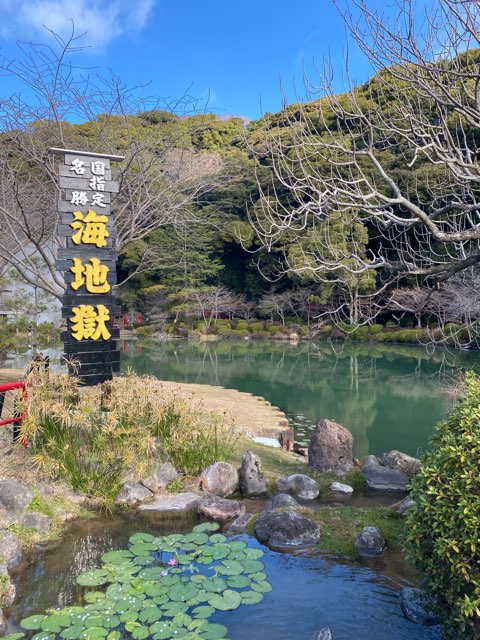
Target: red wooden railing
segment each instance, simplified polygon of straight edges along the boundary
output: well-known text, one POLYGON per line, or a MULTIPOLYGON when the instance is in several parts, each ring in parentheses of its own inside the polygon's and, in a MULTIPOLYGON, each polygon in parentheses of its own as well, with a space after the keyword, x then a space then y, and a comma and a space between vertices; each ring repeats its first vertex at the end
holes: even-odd
MULTIPOLYGON (((14 392, 20 389, 22 390, 22 403, 23 407, 21 412, 19 412, 18 401, 14 398, 13 407, 13 415, 7 419, 0 420, 0 426, 4 426, 12 423, 14 428, 13 437, 15 442, 19 436, 19 425, 22 423, 26 416, 26 402, 28 397, 27 392, 27 385, 25 381, 21 381, 4 384, 0 384, 0 419, 3 408, 6 395, 9 392, 14 392)), ((26 447, 27 443, 26 438, 22 438, 22 442, 26 447)))

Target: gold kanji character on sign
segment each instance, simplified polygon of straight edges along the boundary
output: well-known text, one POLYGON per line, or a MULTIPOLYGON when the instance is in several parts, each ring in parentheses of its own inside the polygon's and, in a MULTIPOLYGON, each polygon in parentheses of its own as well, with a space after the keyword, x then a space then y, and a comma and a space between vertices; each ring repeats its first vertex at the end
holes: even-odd
POLYGON ((87 339, 96 340, 101 339, 108 340, 111 336, 111 334, 106 326, 106 322, 110 319, 109 311, 105 306, 100 304, 95 307, 91 305, 80 305, 72 309, 74 315, 68 319, 72 322, 72 337, 77 340, 83 340, 87 339))
POLYGON ((71 284, 72 289, 77 290, 84 284, 88 293, 105 293, 110 291, 110 285, 107 280, 109 269, 106 265, 102 265, 98 258, 90 258, 90 264, 83 264, 81 258, 73 258, 74 266, 69 269, 74 274, 75 279, 71 284))
POLYGON ((76 244, 93 244, 99 248, 107 246, 106 238, 110 235, 106 227, 108 220, 107 216, 99 215, 93 210, 89 210, 86 215, 80 211, 73 211, 74 221, 70 225, 75 232, 72 236, 72 241, 76 244))

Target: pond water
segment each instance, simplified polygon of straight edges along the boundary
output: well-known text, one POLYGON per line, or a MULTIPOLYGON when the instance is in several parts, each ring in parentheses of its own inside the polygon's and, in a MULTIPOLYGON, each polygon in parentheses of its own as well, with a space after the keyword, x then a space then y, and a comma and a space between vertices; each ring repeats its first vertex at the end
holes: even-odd
MULTIPOLYGON (((268 580, 273 586, 272 592, 264 594, 264 600, 257 605, 242 605, 234 611, 216 612, 210 620, 228 627, 230 640, 244 640, 245 636, 253 640, 312 640, 316 630, 326 625, 332 628, 335 640, 369 639, 374 640, 440 640, 439 630, 413 624, 402 615, 398 600, 398 589, 408 583, 404 565, 387 552, 382 559, 367 564, 337 561, 316 555, 291 555, 274 552, 262 547, 268 580)), ((75 577, 83 571, 97 567, 101 555, 108 550, 125 547, 129 536, 137 531, 150 532, 156 535, 190 531, 197 521, 185 518, 159 522, 152 518, 132 516, 129 518, 91 521, 77 524, 70 529, 63 542, 42 551, 36 561, 23 571, 17 581, 18 605, 9 612, 16 621, 33 613, 41 612, 50 607, 61 607, 80 602, 85 589, 75 584, 75 577)), ((261 547, 257 541, 247 536, 241 536, 252 547, 261 547)))
POLYGON ((264 397, 285 412, 295 430, 297 444, 307 446, 311 429, 323 418, 333 419, 348 428, 354 436, 354 454, 359 457, 369 454, 381 455, 385 451, 396 449, 415 456, 426 449, 435 424, 444 416, 446 402, 442 387, 451 381, 460 368, 468 369, 480 366, 480 354, 476 352, 449 352, 438 347, 432 353, 422 346, 337 344, 323 343, 318 344, 303 343, 296 345, 263 341, 223 342, 199 342, 180 341, 163 343, 122 341, 123 367, 130 366, 139 374, 150 374, 166 380, 224 386, 264 397))

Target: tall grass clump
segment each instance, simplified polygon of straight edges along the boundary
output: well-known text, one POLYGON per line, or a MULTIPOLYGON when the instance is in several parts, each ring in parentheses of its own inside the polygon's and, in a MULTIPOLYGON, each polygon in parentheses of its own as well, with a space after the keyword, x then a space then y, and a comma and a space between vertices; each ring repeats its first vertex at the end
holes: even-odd
POLYGON ((181 472, 187 475, 195 475, 214 461, 229 457, 235 444, 235 438, 225 416, 205 412, 201 403, 181 396, 179 391, 173 391, 154 378, 129 375, 95 387, 82 388, 76 379, 50 371, 49 375, 39 377, 29 389, 28 416, 22 428, 29 444, 28 449, 35 463, 54 478, 63 478, 75 489, 95 499, 105 506, 110 506, 127 474, 147 475, 156 462, 170 461, 181 472))

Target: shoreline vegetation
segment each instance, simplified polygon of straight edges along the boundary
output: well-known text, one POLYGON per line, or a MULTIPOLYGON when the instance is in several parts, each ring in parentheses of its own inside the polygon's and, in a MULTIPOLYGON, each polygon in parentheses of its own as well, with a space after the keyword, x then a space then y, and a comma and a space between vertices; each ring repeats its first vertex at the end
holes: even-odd
POLYGON ((266 339, 280 341, 298 342, 302 340, 317 341, 327 340, 387 344, 392 343, 416 345, 434 345, 465 349, 478 349, 479 345, 473 328, 453 323, 449 323, 441 327, 435 323, 426 327, 414 328, 411 323, 395 324, 392 320, 383 325, 379 323, 371 324, 354 325, 341 322, 310 325, 298 318, 283 323, 257 319, 250 321, 233 318, 231 319, 217 319, 207 326, 202 322, 193 323, 185 322, 142 325, 122 332, 122 337, 136 336, 142 338, 164 340, 182 338, 196 339, 202 341, 229 339, 266 339))

